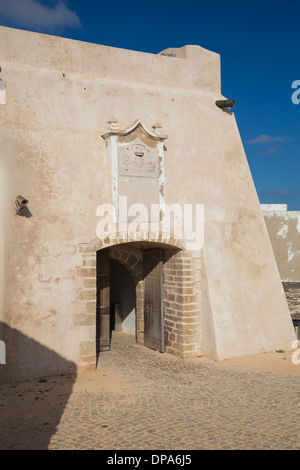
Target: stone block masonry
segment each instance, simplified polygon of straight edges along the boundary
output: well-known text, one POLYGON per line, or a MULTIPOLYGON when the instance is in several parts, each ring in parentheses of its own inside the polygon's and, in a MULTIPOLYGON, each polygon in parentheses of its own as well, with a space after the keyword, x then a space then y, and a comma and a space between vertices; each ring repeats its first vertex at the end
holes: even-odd
POLYGON ((165 251, 164 256, 164 265, 163 269, 164 277, 164 302, 165 324, 165 351, 183 358, 194 357, 201 353, 200 343, 201 333, 201 325, 200 316, 201 312, 200 283, 199 275, 200 271, 200 259, 194 260, 192 257, 191 252, 181 251, 174 253, 174 251, 165 251))

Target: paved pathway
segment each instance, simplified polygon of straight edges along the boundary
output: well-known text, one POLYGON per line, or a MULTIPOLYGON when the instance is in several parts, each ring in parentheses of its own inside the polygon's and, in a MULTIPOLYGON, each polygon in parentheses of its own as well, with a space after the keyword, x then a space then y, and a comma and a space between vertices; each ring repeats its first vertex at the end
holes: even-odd
POLYGON ((0 385, 0 449, 45 449, 176 450, 222 449, 300 449, 299 375, 278 374, 240 366, 199 359, 185 360, 150 350, 136 344, 130 335, 120 333, 113 335, 112 350, 102 354, 98 371, 78 376, 64 376, 48 378, 17 384, 0 385))

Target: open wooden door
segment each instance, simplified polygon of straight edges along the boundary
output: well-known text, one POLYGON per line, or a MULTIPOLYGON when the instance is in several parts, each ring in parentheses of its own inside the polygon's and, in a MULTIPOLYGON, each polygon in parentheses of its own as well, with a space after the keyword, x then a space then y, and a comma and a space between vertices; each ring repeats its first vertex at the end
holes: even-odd
POLYGON ((164 350, 163 302, 163 249, 154 249, 144 252, 144 345, 150 348, 163 352, 164 350))
POLYGON ((107 249, 97 251, 97 294, 96 317, 96 348, 97 354, 102 351, 106 351, 110 349, 110 288, 109 257, 109 253, 107 249))

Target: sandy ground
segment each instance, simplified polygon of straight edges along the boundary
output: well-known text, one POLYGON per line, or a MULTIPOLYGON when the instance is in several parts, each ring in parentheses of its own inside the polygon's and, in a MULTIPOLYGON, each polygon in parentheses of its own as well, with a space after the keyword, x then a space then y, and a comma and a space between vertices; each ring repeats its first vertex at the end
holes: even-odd
POLYGON ((300 375, 300 347, 299 349, 286 352, 282 352, 262 353, 253 355, 245 356, 238 358, 228 359, 221 362, 225 365, 235 365, 253 368, 260 370, 276 373, 285 374, 300 375), (292 361, 292 357, 293 353, 296 360, 298 360, 299 364, 294 364, 292 361))
MULTIPOLYGON (((235 366, 254 369, 269 372, 281 374, 287 374, 300 376, 300 347, 299 349, 290 351, 263 353, 219 361, 215 361, 206 357, 202 357, 197 359, 200 363, 214 364, 220 367, 235 366), (296 351, 299 364, 292 363, 292 354, 296 351)), ((109 390, 113 394, 116 390, 120 391, 120 383, 126 388, 128 384, 124 382, 124 377, 120 378, 122 374, 118 374, 116 370, 110 371, 105 369, 105 375, 102 376, 102 385, 105 390, 109 390)), ((76 391, 88 390, 91 391, 96 391, 98 386, 98 374, 94 372, 91 373, 87 372, 78 376, 74 387, 76 391)))
MULTIPOLYGON (((299 364, 294 364, 292 361, 292 355, 295 350, 284 352, 279 352, 263 353, 245 356, 239 358, 229 359, 222 361, 216 361, 203 357, 198 359, 200 363, 213 363, 221 367, 234 366, 259 370, 274 373, 300 376, 300 350, 298 349, 299 353, 297 357, 298 358, 299 364)), ((101 379, 103 388, 113 394, 117 391, 121 392, 123 387, 127 394, 128 383, 124 379, 124 375, 115 370, 111 371, 105 369, 105 375, 102 375, 101 379)), ((89 390, 91 393, 97 391, 99 384, 99 378, 97 372, 86 372, 78 376, 74 386, 74 391, 79 392, 85 390, 89 390)))

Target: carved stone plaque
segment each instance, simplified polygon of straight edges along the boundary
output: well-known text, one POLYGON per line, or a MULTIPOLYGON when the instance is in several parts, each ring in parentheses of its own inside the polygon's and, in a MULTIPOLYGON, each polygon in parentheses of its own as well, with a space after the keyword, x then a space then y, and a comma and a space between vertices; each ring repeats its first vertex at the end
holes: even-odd
POLYGON ((160 222, 164 204, 164 147, 163 143, 167 137, 161 133, 162 125, 157 122, 152 126, 153 132, 149 132, 142 122, 138 120, 127 129, 120 130, 117 118, 111 118, 108 122, 110 126, 109 130, 101 137, 109 143, 108 148, 110 153, 112 198, 116 211, 117 220, 121 222, 135 220, 160 222), (122 197, 122 205, 120 202, 122 197))
POLYGON ((157 178, 159 175, 159 158, 158 149, 152 148, 146 145, 139 139, 137 139, 123 146, 118 148, 118 172, 119 176, 136 176, 157 178))

